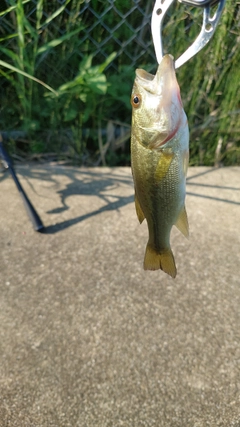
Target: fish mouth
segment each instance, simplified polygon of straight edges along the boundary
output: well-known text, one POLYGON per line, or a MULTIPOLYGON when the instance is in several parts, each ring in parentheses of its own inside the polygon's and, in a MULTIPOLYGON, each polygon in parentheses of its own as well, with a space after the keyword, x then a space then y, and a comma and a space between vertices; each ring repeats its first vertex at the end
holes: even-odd
POLYGON ((136 69, 136 83, 140 85, 144 89, 148 92, 155 95, 162 95, 163 89, 164 87, 168 87, 168 90, 170 90, 178 85, 176 78, 175 71, 174 59, 172 55, 168 54, 163 57, 161 62, 158 67, 156 74, 154 75, 142 69, 136 69))
POLYGON ((149 81, 149 82, 153 81, 153 80, 155 76, 153 74, 149 73, 143 69, 136 69, 136 74, 137 78, 144 83, 146 82, 144 81, 149 81))
POLYGON ((136 69, 136 85, 140 87, 145 93, 144 99, 146 108, 152 109, 154 119, 151 123, 151 128, 145 127, 143 130, 152 134, 149 146, 150 149, 159 149, 174 137, 178 131, 182 123, 184 115, 183 110, 179 87, 176 76, 174 63, 174 59, 172 55, 165 55, 159 65, 155 76, 142 69, 136 69))

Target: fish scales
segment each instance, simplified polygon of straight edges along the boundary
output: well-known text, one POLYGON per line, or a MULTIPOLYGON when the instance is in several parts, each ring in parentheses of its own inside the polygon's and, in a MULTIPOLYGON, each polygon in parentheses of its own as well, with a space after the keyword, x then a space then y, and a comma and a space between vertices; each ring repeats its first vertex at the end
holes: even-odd
POLYGON ((165 55, 154 77, 143 70, 137 70, 131 98, 131 102, 133 107, 132 118, 131 147, 131 161, 135 192, 135 200, 136 210, 140 223, 146 218, 149 232, 149 238, 146 249, 144 263, 144 269, 156 270, 161 269, 172 277, 176 277, 176 267, 170 244, 170 233, 174 223, 187 238, 188 234, 188 222, 185 207, 186 177, 188 162, 188 146, 189 134, 186 116, 182 106, 179 87, 176 79, 172 55, 165 55))

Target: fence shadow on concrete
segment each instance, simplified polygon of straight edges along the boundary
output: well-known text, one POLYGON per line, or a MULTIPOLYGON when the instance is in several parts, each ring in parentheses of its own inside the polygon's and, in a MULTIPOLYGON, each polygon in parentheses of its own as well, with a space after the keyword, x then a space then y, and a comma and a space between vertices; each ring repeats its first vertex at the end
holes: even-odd
POLYGON ((68 198, 76 196, 96 196, 99 200, 101 205, 93 203, 91 212, 81 214, 81 204, 79 204, 79 215, 73 218, 65 219, 54 224, 45 226, 44 232, 47 234, 54 234, 80 222, 106 211, 110 211, 117 210, 134 201, 133 183, 131 175, 128 168, 108 169, 95 168, 97 169, 53 167, 50 166, 44 167, 39 166, 30 168, 20 167, 18 170, 18 175, 21 179, 23 184, 27 192, 27 187, 26 182, 30 186, 32 191, 37 192, 39 202, 43 196, 38 183, 35 187, 34 180, 41 181, 43 185, 52 186, 53 197, 58 196, 57 206, 52 209, 47 210, 46 213, 54 219, 54 215, 58 216, 72 208, 68 203, 68 198))
MULTIPOLYGON (((23 186, 28 194, 28 187, 39 196, 37 203, 41 203, 42 194, 39 185, 35 185, 35 182, 40 181, 42 186, 45 184, 52 187, 51 190, 54 198, 57 194, 59 199, 55 208, 44 211, 54 220, 54 215, 60 216, 60 220, 53 224, 45 226, 44 232, 47 234, 54 234, 85 220, 89 218, 100 214, 104 212, 117 210, 133 202, 134 200, 134 194, 133 183, 131 173, 129 168, 74 168, 59 166, 42 165, 36 166, 21 166, 17 168, 17 172, 22 181, 23 186), (96 196, 101 201, 100 206, 93 203, 91 212, 81 213, 81 204, 79 204, 79 215, 74 217, 61 220, 61 214, 72 208, 68 203, 68 199, 75 196, 96 196)), ((216 173, 220 169, 212 168, 203 168, 201 172, 197 171, 192 175, 187 178, 187 197, 192 196, 235 205, 240 205, 240 197, 233 200, 228 197, 223 197, 225 190, 229 190, 233 192, 240 192, 240 188, 237 184, 236 187, 226 185, 219 185, 211 183, 201 182, 202 176, 216 173), (219 196, 211 195, 211 189, 219 190, 219 196), (205 192, 200 192, 200 190, 205 189, 205 192), (188 191, 191 187, 194 191, 188 191)), ((8 173, 0 174, 0 182, 8 177, 8 173)), ((39 210, 37 204, 35 209, 39 210)))
MULTIPOLYGON (((53 234, 85 220, 86 219, 107 211, 117 210, 134 201, 133 191, 131 195, 124 195, 116 194, 116 190, 118 190, 121 185, 129 186, 131 190, 133 186, 131 177, 126 177, 126 175, 117 174, 111 175, 111 173, 96 173, 92 171, 84 171, 84 179, 77 179, 74 177, 73 181, 67 185, 64 189, 58 191, 58 192, 62 206, 53 210, 48 212, 50 214, 67 210, 69 207, 66 200, 71 196, 81 195, 82 196, 90 196, 94 195, 104 201, 105 205, 99 208, 93 208, 92 212, 80 215, 74 218, 49 226, 45 228, 45 233, 49 234, 53 234), (110 199, 115 199, 112 201, 108 200, 110 199)), ((81 206, 79 206, 79 207, 81 211, 81 206)))
POLYGON ((218 197, 214 197, 210 195, 206 194, 199 194, 196 192, 192 192, 188 191, 189 186, 196 187, 205 188, 206 190, 213 189, 218 189, 221 194, 221 196, 224 192, 224 190, 229 190, 234 192, 237 191, 239 192, 239 200, 240 200, 240 186, 236 186, 236 187, 225 185, 209 184, 197 181, 193 182, 191 182, 191 181, 204 175, 218 171, 220 169, 213 167, 215 168, 210 168, 201 172, 188 177, 187 180, 187 196, 192 196, 199 197, 212 200, 219 202, 223 202, 236 205, 240 205, 240 201, 239 201, 231 200, 227 198, 218 197))

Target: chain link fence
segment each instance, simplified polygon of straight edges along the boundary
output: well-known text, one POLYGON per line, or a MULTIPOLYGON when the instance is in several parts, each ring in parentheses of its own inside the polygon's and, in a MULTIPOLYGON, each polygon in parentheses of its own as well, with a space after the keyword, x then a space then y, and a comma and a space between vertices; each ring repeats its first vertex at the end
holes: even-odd
MULTIPOLYGON (((55 46, 36 58, 32 70, 35 76, 55 88, 66 81, 73 79, 77 75, 81 61, 89 55, 93 57, 92 61, 93 65, 101 64, 114 52, 115 56, 105 71, 108 76, 114 73, 121 73, 122 67, 127 67, 131 72, 127 72, 128 87, 125 86, 125 97, 129 98, 135 68, 141 64, 147 64, 150 71, 156 63, 152 41, 150 24, 152 9, 154 4, 154 0, 106 0, 102 1, 86 0, 72 0, 68 1, 58 0, 52 2, 42 1, 41 28, 37 21, 41 0, 23 1, 25 24, 20 22, 17 9, 19 1, 3 0, 0 3, 0 38, 3 44, 2 59, 8 62, 12 60, 11 55, 7 55, 5 49, 12 52, 21 53, 21 40, 19 40, 19 27, 24 29, 24 50, 31 53, 25 55, 25 62, 29 60, 29 56, 35 48, 34 44, 36 35, 29 30, 27 22, 38 32, 38 45, 55 41, 55 46), (61 54, 58 43, 66 37, 64 57, 63 61, 59 60, 61 54), (68 34, 76 32, 68 41, 68 34), (54 19, 48 18, 53 15, 54 19)), ((98 146, 100 137, 106 140, 105 148, 96 162, 105 163, 105 155, 108 148, 113 153, 120 147, 124 148, 129 137, 130 113, 126 121, 122 113, 124 105, 120 100, 119 107, 115 107, 108 113, 108 117, 101 126, 103 127, 101 137, 97 130, 98 124, 94 123, 95 131, 95 139, 98 132, 98 146)), ((5 70, 1 68, 3 78, 0 79, 0 91, 2 99, 6 99, 6 87, 7 83, 5 70)), ((88 122, 84 127, 82 135, 78 138, 88 138, 88 122)), ((10 130, 10 134, 18 138, 24 133, 10 130)), ((23 63, 22 70, 28 71, 27 65, 23 63)), ((6 105, 4 111, 10 110, 6 105)))
MULTIPOLYGON (((100 60, 108 56, 110 52, 108 46, 111 41, 111 47, 117 54, 116 59, 118 58, 121 63, 126 63, 133 67, 140 63, 144 60, 155 61, 151 37, 150 28, 151 15, 153 2, 152 0, 143 2, 139 0, 129 1, 124 9, 119 10, 114 0, 109 0, 105 1, 105 9, 99 14, 91 7, 91 1, 87 0, 81 10, 82 21, 92 22, 91 26, 86 26, 82 40, 83 45, 88 39, 92 46, 90 50, 94 50, 94 54, 99 56, 100 60), (108 17, 112 15, 117 17, 113 26, 110 18, 108 17), (94 34, 101 34, 101 40, 98 41, 98 37, 94 37, 94 34), (123 39, 124 34, 127 36, 123 39)), ((116 68, 116 61, 111 65, 116 68)))
MULTIPOLYGON (((146 62, 156 62, 152 41, 150 25, 152 12, 154 1, 150 0, 145 1, 141 0, 122 1, 118 0, 106 0, 97 2, 92 0, 72 1, 68 2, 61 0, 55 0, 51 2, 44 2, 43 17, 46 21, 46 25, 41 31, 49 31, 49 37, 63 37, 67 32, 71 30, 71 26, 76 25, 80 27, 78 48, 78 52, 70 52, 73 54, 77 53, 79 58, 83 58, 85 53, 93 53, 96 62, 103 62, 113 51, 117 53, 115 59, 109 67, 118 70, 118 63, 127 64, 133 67, 146 62), (56 19, 48 22, 49 13, 56 12, 62 7, 62 17, 60 24, 56 14, 56 19)), ((5 45, 12 46, 12 36, 16 30, 16 25, 14 13, 3 14, 3 10, 9 10, 16 1, 1 0, 0 7, 2 14, 0 18, 0 34, 5 41, 5 45), (10 37, 8 43, 6 43, 6 37, 10 37)), ((35 26, 36 16, 39 0, 23 1, 27 19, 35 26)))
MULTIPOLYGON (((55 89, 69 81, 74 82, 82 62, 90 55, 93 67, 105 62, 114 51, 115 56, 104 70, 110 89, 109 98, 100 105, 97 94, 92 100, 92 110, 90 114, 91 123, 85 120, 85 112, 77 122, 76 113, 77 109, 84 111, 89 109, 89 105, 83 104, 79 107, 74 99, 64 99, 65 104, 60 106, 54 101, 48 109, 49 98, 36 98, 36 88, 29 89, 26 80, 13 81, 13 74, 0 65, 0 94, 2 101, 2 120, 0 126, 19 127, 27 113, 30 118, 29 127, 38 126, 36 117, 42 115, 48 126, 52 126, 50 118, 54 115, 54 128, 66 127, 70 124, 75 129, 83 125, 85 133, 76 137, 82 139, 88 135, 86 127, 98 128, 98 115, 106 124, 106 139, 110 147, 120 147, 124 134, 117 123, 119 144, 110 144, 107 135, 114 132, 109 126, 109 120, 124 123, 129 127, 130 117, 129 97, 134 77, 134 70, 141 66, 151 72, 155 72, 157 64, 151 36, 151 16, 155 0, 55 0, 51 1, 37 0, 0 0, 0 47, 1 59, 35 76, 55 89), (11 83, 17 92, 19 103, 18 111, 20 120, 10 118, 15 114, 13 104, 17 102, 10 87, 11 83), (21 21, 21 4, 24 9, 24 22, 21 21), (27 97, 33 97, 29 108, 27 97), (26 97, 25 104, 21 101, 26 97)), ((178 71, 183 100, 186 107, 192 129, 198 137, 198 131, 208 116, 215 133, 217 116, 211 113, 218 110, 220 93, 229 98, 229 103, 224 106, 226 112, 230 108, 235 118, 236 104, 233 97, 239 85, 231 65, 237 61, 236 47, 239 33, 239 1, 233 4, 229 1, 222 33, 217 29, 215 40, 217 56, 211 51, 212 41, 199 58, 194 60, 193 67, 189 66, 178 71), (235 87, 231 98, 222 76, 227 75, 227 69, 234 74, 235 87), (213 94, 215 98, 210 101, 206 99, 213 94), (190 80, 195 83, 189 87, 190 80), (218 41, 222 37, 222 46, 218 41)), ((165 21, 163 35, 165 51, 177 57, 186 49, 200 31, 202 20, 202 9, 185 7, 176 0, 170 9, 165 21)), ((231 125, 223 125, 223 141, 229 138, 225 131, 231 125)), ((199 152, 205 152, 199 142, 199 152)))
MULTIPOLYGON (((156 68, 156 59, 152 42, 151 27, 151 16, 155 0, 102 0, 97 1, 91 0, 55 0, 51 2, 43 1, 43 14, 42 18, 46 23, 39 31, 44 37, 44 33, 48 33, 48 39, 54 39, 64 37, 73 28, 79 27, 78 43, 75 51, 69 50, 68 55, 69 63, 72 55, 76 55, 81 59, 88 53, 94 54, 94 63, 102 63, 113 51, 117 55, 108 68, 118 71, 121 63, 133 68, 146 63, 150 70, 156 68), (49 20, 49 15, 55 13, 55 19, 49 20), (61 19, 59 19, 60 13, 61 9, 61 19)), ((16 11, 15 6, 21 0, 0 0, 0 42, 4 42, 4 47, 8 46, 14 50, 14 33, 16 37, 17 19, 15 15, 16 11), (12 8, 12 12, 4 13, 5 9, 9 12, 12 8)), ((187 17, 185 29, 178 36, 182 41, 183 46, 187 46, 190 39, 189 32, 194 20, 198 32, 201 25, 201 13, 199 13, 200 19, 191 13, 191 9, 186 12, 176 1, 170 10, 165 21, 170 21, 169 26, 176 20, 179 22, 187 17)), ((36 27, 37 11, 41 0, 22 0, 26 17, 32 25, 36 27)), ((169 34, 165 33, 165 46, 168 51, 169 46, 174 49, 175 41, 170 29, 169 34)), ((78 71, 70 65, 72 75, 78 71)), ((46 60, 46 76, 50 64, 46 60)), ((29 44, 34 41, 29 38, 29 44)))

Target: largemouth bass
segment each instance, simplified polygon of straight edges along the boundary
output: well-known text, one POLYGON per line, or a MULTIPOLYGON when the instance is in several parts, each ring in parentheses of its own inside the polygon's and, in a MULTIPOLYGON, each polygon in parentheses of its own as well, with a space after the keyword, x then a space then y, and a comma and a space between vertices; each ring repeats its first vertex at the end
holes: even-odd
POLYGON ((146 217, 149 233, 149 238, 146 248, 144 263, 144 270, 154 270, 161 269, 174 278, 177 273, 174 257, 170 245, 170 233, 174 224, 187 238, 189 233, 188 221, 185 206, 186 178, 189 154, 189 134, 187 118, 182 105, 179 86, 176 77, 173 58, 171 55, 165 55, 162 60, 155 76, 141 69, 137 69, 131 97, 132 111, 131 154, 131 161, 135 192, 135 203, 136 211, 140 224, 146 217))

